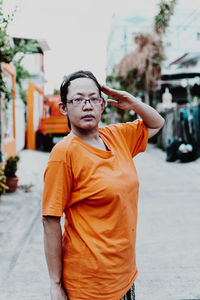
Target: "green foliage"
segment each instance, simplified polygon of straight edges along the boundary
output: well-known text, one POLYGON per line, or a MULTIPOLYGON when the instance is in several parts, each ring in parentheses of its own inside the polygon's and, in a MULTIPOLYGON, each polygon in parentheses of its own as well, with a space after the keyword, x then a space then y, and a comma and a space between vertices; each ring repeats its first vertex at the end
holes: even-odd
POLYGON ((54 89, 53 94, 54 95, 59 95, 60 94, 60 90, 58 89, 54 89))
MULTIPOLYGON (((167 27, 169 26, 170 19, 174 12, 174 8, 177 0, 160 0, 158 13, 154 19, 154 25, 151 32, 138 33, 135 37, 136 49, 124 56, 118 66, 114 68, 111 75, 107 76, 106 81, 108 85, 115 89, 125 90, 132 94, 139 96, 144 99, 146 103, 151 104, 152 96, 153 92, 159 89, 161 73, 161 63, 166 59, 162 40, 167 27)), ((133 117, 133 115, 123 113, 114 107, 108 106, 109 112, 115 110, 119 114, 122 121, 126 121, 133 117)))
POLYGON ((130 69, 132 70, 127 71, 127 74, 125 78, 117 74, 113 75, 110 75, 106 77, 106 83, 111 87, 115 89, 121 90, 125 90, 130 93, 136 93, 140 84, 140 79, 138 76, 138 72, 137 68, 130 69))
POLYGON ((1 76, 1 69, 0 71, 0 92, 3 92, 5 94, 5 98, 8 102, 12 97, 12 91, 8 91, 10 90, 7 88, 5 83, 1 76))
POLYGON ((0 61, 2 61, 8 63, 12 61, 13 55, 13 48, 10 40, 7 34, 7 29, 9 22, 13 20, 14 15, 15 11, 12 12, 11 15, 7 15, 6 18, 3 13, 3 2, 4 1, 0 0, 0 61))
POLYGON ((158 14, 154 17, 154 27, 151 33, 138 33, 135 37, 135 42, 137 46, 136 50, 130 54, 126 55, 122 60, 126 64, 119 65, 124 73, 126 73, 122 80, 124 88, 128 91, 134 92, 143 91, 149 92, 158 88, 158 81, 161 75, 161 65, 162 61, 166 59, 163 46, 162 39, 167 27, 169 26, 170 18, 173 14, 175 5, 178 0, 161 0, 159 4, 159 10, 158 14), (130 62, 136 62, 131 65, 131 70, 130 67, 130 62), (130 58, 132 54, 132 60, 130 58))
MULTIPOLYGON (((16 80, 19 87, 21 96, 23 97, 23 101, 25 102, 24 93, 22 86, 21 80, 26 78, 30 78, 30 74, 22 67, 21 63, 23 58, 26 53, 32 53, 36 50, 38 46, 38 42, 35 40, 26 41, 22 39, 18 45, 14 45, 13 39, 8 36, 7 31, 8 24, 13 20, 15 12, 16 12, 16 8, 10 15, 4 16, 3 9, 3 2, 4 1, 0 0, 0 62, 8 63, 13 62, 17 68, 16 73, 16 80), (16 60, 16 54, 21 55, 21 57, 16 60)), ((4 81, 2 77, 2 72, 0 67, 0 92, 5 93, 5 100, 8 101, 12 98, 12 92, 8 90, 4 81)))
POLYGON ((16 177, 17 165, 17 164, 19 160, 19 156, 15 156, 13 157, 9 157, 7 161, 6 162, 6 163, 4 171, 6 177, 16 177))
POLYGON ((112 88, 120 90, 124 90, 132 94, 136 94, 139 91, 145 87, 143 87, 144 77, 143 79, 144 74, 140 76, 138 76, 138 72, 137 68, 134 68, 129 71, 128 71, 126 76, 125 78, 119 75, 110 75, 106 77, 106 83, 112 88))
POLYGON ((24 56, 21 56, 21 58, 17 60, 14 60, 13 62, 16 68, 16 82, 19 88, 20 97, 24 104, 26 104, 26 90, 23 89, 23 84, 22 86, 23 80, 32 78, 33 76, 22 66, 21 61, 23 60, 24 56))
POLYGON ((5 192, 8 188, 6 184, 6 177, 3 169, 1 163, 0 164, 0 195, 5 192))
MULTIPOLYGON (((135 93, 137 88, 138 80, 137 82, 138 77, 135 75, 137 75, 137 71, 138 70, 134 69, 130 71, 129 71, 126 78, 121 77, 123 76, 117 75, 110 75, 106 77, 106 84, 112 88, 116 89, 117 90, 125 90, 130 93, 135 93), (133 80, 133 78, 135 79, 137 80, 133 80)), ((107 124, 110 122, 108 114, 108 110, 112 112, 117 111, 118 117, 118 121, 121 122, 126 122, 131 121, 133 120, 133 116, 130 111, 125 111, 118 108, 110 104, 108 104, 103 116, 104 119, 107 124)))
POLYGON ((158 6, 159 6, 159 13, 155 16, 154 21, 154 29, 158 34, 162 34, 166 32, 166 29, 169 25, 170 19, 174 12, 174 9, 176 2, 177 4, 177 0, 165 1, 167 0, 161 0, 158 6))

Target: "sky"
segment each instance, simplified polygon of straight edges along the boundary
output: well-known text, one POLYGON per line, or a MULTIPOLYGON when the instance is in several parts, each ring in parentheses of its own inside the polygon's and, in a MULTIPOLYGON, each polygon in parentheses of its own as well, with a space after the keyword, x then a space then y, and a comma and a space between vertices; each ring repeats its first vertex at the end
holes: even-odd
MULTIPOLYGON (((13 22, 9 24, 8 33, 12 36, 30 38, 45 39, 51 49, 45 52, 45 76, 47 80, 45 87, 45 93, 52 93, 54 88, 58 89, 63 78, 63 76, 80 69, 88 70, 92 71, 101 83, 105 82, 106 56, 106 47, 113 15, 121 16, 132 15, 138 15, 151 18, 157 13, 159 0, 100 0, 8 0, 4 0, 4 10, 6 14, 17 6, 17 10, 13 22)), ((185 7, 193 5, 200 6, 200 0, 179 0, 178 6, 185 7)))

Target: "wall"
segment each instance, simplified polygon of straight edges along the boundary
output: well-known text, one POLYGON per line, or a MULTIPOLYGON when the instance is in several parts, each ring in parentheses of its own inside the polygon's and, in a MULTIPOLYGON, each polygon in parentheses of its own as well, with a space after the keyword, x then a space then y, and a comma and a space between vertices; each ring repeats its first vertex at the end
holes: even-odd
POLYGON ((26 123, 25 118, 26 108, 24 104, 20 98, 18 94, 16 94, 15 105, 16 123, 16 148, 17 152, 21 151, 25 146, 25 139, 26 123))
POLYGON ((11 156, 15 156, 16 154, 16 138, 15 117, 15 98, 16 76, 16 72, 15 67, 14 65, 10 63, 11 64, 2 63, 1 67, 2 67, 3 74, 2 74, 5 81, 7 87, 11 93, 11 98, 8 103, 5 102, 5 98, 6 97, 2 96, 1 106, 2 114, 1 120, 2 136, 1 144, 2 143, 3 162, 5 162, 5 160, 11 156))

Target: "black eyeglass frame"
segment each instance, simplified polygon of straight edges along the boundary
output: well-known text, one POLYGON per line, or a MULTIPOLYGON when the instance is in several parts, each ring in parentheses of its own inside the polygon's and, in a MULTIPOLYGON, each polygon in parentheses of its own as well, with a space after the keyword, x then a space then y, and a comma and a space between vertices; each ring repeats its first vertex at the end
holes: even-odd
MULTIPOLYGON (((92 104, 91 99, 84 99, 86 98, 81 99, 81 102, 76 104, 80 105, 78 104, 82 105, 85 105, 88 100, 90 104, 93 105, 102 104, 103 100, 104 99, 100 97, 96 98, 98 97, 94 98, 102 101, 98 101, 98 103, 93 103, 92 104)), ((72 103, 73 105, 73 101, 77 99, 72 99, 70 100, 66 99, 65 102, 68 103, 72 103)))

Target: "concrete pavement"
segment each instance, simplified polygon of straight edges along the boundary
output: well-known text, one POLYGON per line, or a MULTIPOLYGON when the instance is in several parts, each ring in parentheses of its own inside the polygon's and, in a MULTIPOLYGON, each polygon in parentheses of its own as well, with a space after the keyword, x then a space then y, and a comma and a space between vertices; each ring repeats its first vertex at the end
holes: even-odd
POLYGON ((136 164, 141 183, 138 220, 137 251, 137 261, 139 270, 139 274, 136 283, 137 300, 192 300, 200 299, 200 159, 194 162, 183 164, 177 162, 173 163, 165 162, 165 152, 150 145, 145 154, 139 155, 136 159, 136 164))
POLYGON ((41 214, 41 206, 42 182, 43 173, 48 159, 48 153, 36 151, 25 150, 20 153, 20 158, 18 174, 19 178, 19 185, 23 187, 31 187, 30 192, 25 193, 23 189, 18 189, 16 193, 3 195, 0 205, 0 282, 0 300, 20 300, 39 299, 43 300, 50 299, 48 287, 49 285, 48 276, 43 249, 41 214))
MULTIPOLYGON (((194 162, 183 164, 177 162, 168 164, 165 160, 165 152, 149 144, 146 152, 137 156, 135 160, 140 180, 140 193, 138 210, 137 257, 139 273, 136 283, 136 300, 185 300, 200 299, 200 179, 200 159, 194 162)), ((49 279, 43 249, 43 235, 40 212, 41 207, 42 177, 48 158, 48 153, 24 150, 20 154, 21 159, 18 173, 20 180, 19 184, 24 186, 34 185, 28 193, 19 188, 16 193, 3 195, 0 205, 0 300, 27 300, 32 299, 49 300, 49 279)))

